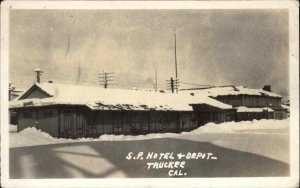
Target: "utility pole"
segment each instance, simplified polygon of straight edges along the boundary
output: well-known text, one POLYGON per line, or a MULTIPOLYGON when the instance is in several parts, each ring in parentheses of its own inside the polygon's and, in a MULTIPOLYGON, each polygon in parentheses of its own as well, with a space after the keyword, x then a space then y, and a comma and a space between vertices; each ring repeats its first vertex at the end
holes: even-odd
POLYGON ((115 84, 113 82, 114 76, 113 74, 115 73, 111 72, 105 72, 103 69, 103 72, 99 73, 99 84, 104 86, 104 88, 106 88, 110 85, 111 85, 115 84))
POLYGON ((43 71, 42 71, 38 68, 35 69, 36 75, 36 82, 39 83, 40 83, 40 76, 42 75, 43 71))
POLYGON ((14 99, 13 95, 14 96, 16 96, 14 97, 19 96, 17 93, 21 93, 23 91, 19 90, 15 90, 17 89, 10 83, 9 84, 9 101, 14 99))
MULTIPOLYGON (((176 42, 176 31, 174 28, 174 37, 175 51, 175 75, 176 81, 178 79, 177 64, 177 51, 176 47, 177 49, 176 42)), ((176 88, 176 93, 178 93, 178 88, 176 88)))
POLYGON ((15 90, 14 86, 13 88, 11 83, 9 83, 9 102, 11 99, 11 93, 15 90))
POLYGON ((171 90, 172 92, 173 94, 175 89, 177 92, 179 85, 178 79, 176 79, 174 80, 172 76, 169 81, 168 79, 166 82, 167 86, 167 90, 171 90))
POLYGON ((174 81, 172 77, 171 77, 170 81, 172 94, 173 92, 174 94, 174 81))
POLYGON ((157 91, 157 69, 155 69, 155 83, 156 83, 155 87, 155 91, 157 91))

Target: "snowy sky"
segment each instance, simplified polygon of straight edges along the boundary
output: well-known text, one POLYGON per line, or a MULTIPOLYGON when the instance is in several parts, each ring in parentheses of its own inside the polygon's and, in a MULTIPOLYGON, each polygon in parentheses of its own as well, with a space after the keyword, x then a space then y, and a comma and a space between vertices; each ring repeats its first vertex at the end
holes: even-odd
MULTIPOLYGON (((43 70, 42 81, 54 80, 54 82, 80 84, 97 85, 98 72, 105 71, 114 72, 116 87, 121 88, 139 87, 144 88, 155 88, 155 70, 157 70, 159 88, 165 89, 165 80, 175 76, 174 57, 174 45, 173 30, 176 29, 177 41, 178 74, 180 81, 190 83, 220 85, 232 84, 258 88, 271 83, 273 91, 288 96, 288 10, 142 10, 11 10, 10 15, 10 82, 18 88, 26 88, 35 81, 34 69, 38 67, 43 70)), ((181 88, 189 88, 194 86, 181 84, 181 88)))

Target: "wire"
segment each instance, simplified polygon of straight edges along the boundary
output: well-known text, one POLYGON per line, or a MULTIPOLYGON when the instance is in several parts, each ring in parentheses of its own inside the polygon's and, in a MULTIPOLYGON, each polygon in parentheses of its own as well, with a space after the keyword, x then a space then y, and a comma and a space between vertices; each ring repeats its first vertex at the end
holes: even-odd
POLYGON ((191 83, 181 82, 178 83, 190 85, 201 86, 213 86, 211 85, 204 85, 191 83))

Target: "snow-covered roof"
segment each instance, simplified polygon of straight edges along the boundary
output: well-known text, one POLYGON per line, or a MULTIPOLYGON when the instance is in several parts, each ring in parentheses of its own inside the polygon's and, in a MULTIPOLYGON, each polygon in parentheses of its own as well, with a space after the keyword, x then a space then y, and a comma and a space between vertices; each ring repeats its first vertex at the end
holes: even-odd
POLYGON ((272 109, 268 107, 258 108, 249 108, 244 106, 241 106, 236 108, 238 113, 239 111, 240 113, 243 112, 271 112, 275 111, 273 110, 272 109))
POLYGON ((290 110, 290 106, 283 104, 281 104, 281 107, 289 111, 290 110))
POLYGON ((117 89, 106 89, 99 87, 60 84, 54 83, 44 83, 40 84, 36 83, 35 86, 36 86, 51 96, 46 98, 38 99, 40 98, 18 100, 23 96, 20 96, 17 100, 11 101, 10 106, 12 108, 22 107, 26 104, 33 106, 41 106, 61 104, 78 105, 84 105, 94 110, 161 110, 184 111, 193 111, 191 104, 205 104, 222 109, 232 109, 232 106, 218 101, 207 96, 192 96, 187 94, 181 93, 176 94, 153 92, 131 90, 117 89))
POLYGON ((281 95, 266 91, 262 89, 255 89, 249 88, 242 86, 225 86, 221 87, 215 87, 203 89, 193 90, 188 90, 182 91, 180 92, 187 93, 192 93, 195 95, 204 95, 212 97, 222 96, 231 95, 248 95, 263 96, 278 97, 282 97, 281 95))

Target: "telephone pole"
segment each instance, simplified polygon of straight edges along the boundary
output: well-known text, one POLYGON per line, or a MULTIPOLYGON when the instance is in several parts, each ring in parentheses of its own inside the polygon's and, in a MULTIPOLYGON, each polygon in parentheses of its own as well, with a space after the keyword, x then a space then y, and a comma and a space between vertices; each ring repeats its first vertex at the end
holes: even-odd
POLYGON ((155 69, 155 91, 157 91, 157 69, 155 69))
POLYGON ((15 89, 16 88, 11 86, 13 85, 10 83, 9 84, 9 101, 10 101, 12 97, 11 98, 12 93, 15 89))
POLYGON ((103 72, 99 73, 99 83, 101 86, 102 84, 104 88, 106 88, 110 85, 114 85, 113 78, 114 80, 114 76, 113 74, 115 73, 111 72, 105 72, 103 69, 103 72))
POLYGON ((167 88, 167 90, 171 90, 172 92, 173 94, 175 89, 177 91, 178 91, 179 83, 178 79, 176 79, 174 80, 172 76, 170 79, 171 80, 166 80, 167 88))
MULTIPOLYGON (((175 77, 177 81, 178 79, 177 64, 177 51, 176 47, 177 49, 176 42, 176 31, 174 28, 174 41, 175 47, 174 51, 175 53, 175 77)), ((178 86, 176 89, 176 93, 178 93, 178 86)))
POLYGON ((36 82, 39 83, 40 83, 40 76, 42 75, 43 71, 42 71, 38 68, 37 67, 34 71, 36 72, 36 82))
POLYGON ((10 82, 9 85, 9 101, 14 99, 15 97, 19 96, 18 92, 19 93, 23 92, 20 90, 16 90, 16 86, 15 88, 10 82))

